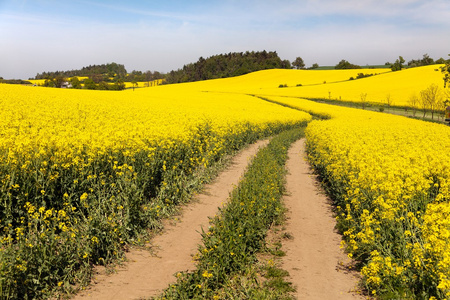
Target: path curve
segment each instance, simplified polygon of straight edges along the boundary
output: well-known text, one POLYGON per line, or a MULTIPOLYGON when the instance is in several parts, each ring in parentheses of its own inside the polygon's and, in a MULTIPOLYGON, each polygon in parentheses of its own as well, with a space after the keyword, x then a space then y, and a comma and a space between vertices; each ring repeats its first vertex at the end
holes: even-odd
POLYGON ((346 268, 351 262, 340 247, 341 236, 335 230, 336 221, 331 210, 331 202, 325 195, 306 160, 305 147, 305 140, 301 139, 293 144, 289 150, 288 155, 287 168, 288 172, 286 188, 288 193, 283 199, 288 209, 286 226, 286 232, 291 234, 293 238, 286 240, 283 244, 283 248, 286 254, 282 261, 282 268, 288 271, 290 275, 290 280, 297 289, 297 299, 319 300, 328 299, 365 299, 357 291, 358 278, 357 273, 346 268))
POLYGON ((156 255, 152 255, 147 251, 132 250, 126 254, 127 262, 124 267, 119 269, 117 273, 110 275, 99 275, 88 289, 76 295, 73 299, 78 300, 94 299, 107 300, 121 299, 119 300, 146 298, 157 295, 171 283, 175 282, 174 274, 179 271, 194 270, 195 266, 191 257, 196 253, 198 245, 201 241, 201 228, 209 228, 209 218, 215 215, 222 203, 226 202, 232 190, 244 173, 250 160, 257 152, 259 148, 267 145, 268 139, 251 145, 242 151, 232 159, 231 165, 215 179, 213 183, 205 186, 203 193, 196 196, 196 201, 182 208, 182 215, 179 222, 173 225, 167 225, 164 234, 156 236, 151 242, 152 246, 157 246, 156 255))

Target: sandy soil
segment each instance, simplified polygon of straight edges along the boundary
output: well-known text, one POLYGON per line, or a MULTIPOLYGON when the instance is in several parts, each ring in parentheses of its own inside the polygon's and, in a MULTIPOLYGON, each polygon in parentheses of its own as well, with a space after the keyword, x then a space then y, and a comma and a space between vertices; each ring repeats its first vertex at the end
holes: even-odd
MULTIPOLYGON (((357 291, 358 273, 349 269, 351 262, 339 247, 341 238, 335 230, 335 220, 332 213, 330 201, 325 197, 305 158, 304 147, 304 139, 294 143, 289 152, 287 186, 288 195, 284 199, 289 210, 286 230, 293 238, 285 241, 283 245, 286 255, 283 259, 283 266, 290 274, 290 279, 297 288, 297 299, 365 299, 357 291)), ((206 186, 204 192, 196 196, 198 200, 184 207, 179 223, 165 225, 166 231, 151 241, 152 255, 149 251, 133 249, 127 254, 128 262, 115 273, 111 275, 98 274, 88 289, 75 296, 75 300, 96 299, 136 299, 154 297, 175 280, 174 274, 180 271, 191 270, 195 267, 191 256, 197 252, 197 246, 201 241, 201 228, 207 229, 209 222, 208 216, 213 216, 221 204, 226 202, 230 193, 243 174, 250 158, 255 155, 259 147, 266 145, 267 140, 250 146, 235 157, 230 167, 225 171, 211 184, 206 186)))
POLYGON ((356 271, 348 270, 351 263, 340 247, 341 236, 336 232, 335 227, 336 222, 331 209, 331 202, 323 193, 309 165, 305 160, 304 140, 302 139, 293 144, 289 151, 287 166, 289 173, 287 177, 287 195, 284 199, 286 205, 289 210, 287 217, 286 231, 294 237, 283 242, 283 249, 286 253, 282 267, 290 273, 291 281, 297 289, 297 299, 306 299, 310 300, 317 299, 365 299, 357 291, 357 285, 358 279, 356 271))
POLYGON ((261 141, 241 151, 233 160, 229 168, 220 174, 212 184, 206 186, 203 193, 196 196, 197 200, 185 207, 178 223, 170 225, 166 224, 164 234, 155 237, 151 242, 153 252, 133 249, 126 255, 128 262, 115 273, 111 275, 97 275, 88 289, 76 295, 73 299, 106 299, 111 300, 116 299, 120 300, 146 298, 157 295, 171 283, 175 282, 174 274, 180 271, 191 270, 195 267, 191 257, 196 253, 198 245, 201 241, 201 228, 207 230, 209 223, 208 216, 214 216, 219 206, 227 201, 229 194, 244 173, 249 161, 257 152, 258 148, 266 145, 268 141, 261 141))

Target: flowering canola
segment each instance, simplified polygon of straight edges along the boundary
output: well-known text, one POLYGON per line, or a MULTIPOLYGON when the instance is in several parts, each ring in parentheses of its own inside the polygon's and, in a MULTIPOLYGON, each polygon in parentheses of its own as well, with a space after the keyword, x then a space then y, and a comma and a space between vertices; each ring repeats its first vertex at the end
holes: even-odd
POLYGON ((398 116, 328 105, 300 99, 273 96, 268 98, 331 119, 311 122, 306 129, 307 146, 310 161, 320 173, 336 203, 338 227, 344 234, 344 244, 350 256, 363 262, 361 273, 366 286, 372 294, 389 295, 394 298, 410 299, 424 295, 431 299, 435 297, 441 299, 450 298, 450 206, 448 202, 450 198, 450 169, 448 165, 450 158, 450 128, 444 125, 420 121, 398 116))
POLYGON ((436 65, 394 72, 373 70, 314 71, 310 70, 267 70, 232 78, 114 92, 45 88, 0 84, 0 248, 0 297, 22 298, 26 295, 39 298, 55 290, 70 291, 74 284, 88 281, 91 263, 102 264, 120 256, 124 243, 139 243, 139 231, 160 226, 157 220, 166 215, 185 197, 190 186, 188 178, 193 178, 226 155, 252 141, 311 120, 310 113, 328 119, 309 123, 306 131, 309 160, 320 173, 336 203, 338 225, 344 236, 344 245, 350 255, 362 262, 363 282, 372 294, 380 294, 395 298, 450 298, 450 217, 449 192, 450 170, 446 164, 450 159, 450 129, 445 126, 390 115, 316 103, 298 97, 325 98, 358 101, 361 93, 367 93, 368 101, 376 101, 390 93, 396 105, 405 104, 410 94, 424 89, 431 83, 440 84, 442 74, 435 71, 436 65), (380 73, 371 77, 348 81, 360 73, 380 73), (305 113, 265 101, 253 95, 300 109, 305 113))
POLYGON ((408 106, 410 97, 415 94, 419 96, 421 91, 433 84, 443 87, 443 75, 440 70, 441 65, 431 65, 392 72, 388 69, 361 69, 339 70, 268 70, 252 73, 222 84, 211 84, 211 89, 218 90, 231 89, 253 94, 269 96, 285 96, 357 102, 361 102, 361 94, 366 94, 366 101, 374 103, 381 103, 386 104, 386 97, 390 97, 391 105, 402 106, 408 106), (351 77, 356 78, 358 73, 373 74, 373 76, 359 79, 349 80, 351 77), (279 88, 279 85, 287 85, 283 88, 279 88))
POLYGON ((312 117, 306 113, 263 102, 254 96, 203 92, 186 84, 114 92, 48 88, 0 84, 0 100, 2 106, 0 120, 0 298, 42 297, 52 289, 70 290, 77 281, 87 280, 91 263, 103 263, 121 255, 124 243, 138 243, 139 233, 148 228, 159 227, 157 220, 171 211, 186 195, 191 187, 187 180, 244 145, 257 139, 309 121, 312 117))

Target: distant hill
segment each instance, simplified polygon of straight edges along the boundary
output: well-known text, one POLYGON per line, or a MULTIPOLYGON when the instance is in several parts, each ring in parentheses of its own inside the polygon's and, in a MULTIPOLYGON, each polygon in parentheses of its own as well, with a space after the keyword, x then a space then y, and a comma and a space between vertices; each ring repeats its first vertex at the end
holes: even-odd
POLYGON ((51 79, 59 77, 69 78, 70 77, 88 77, 96 83, 105 82, 115 82, 122 81, 127 82, 138 81, 136 82, 145 81, 150 81, 163 79, 164 75, 157 71, 152 72, 150 71, 143 72, 134 70, 129 74, 125 68, 124 65, 113 62, 99 65, 90 65, 76 70, 48 72, 38 73, 35 77, 35 79, 51 79))
POLYGON ((11 84, 31 84, 29 85, 33 84, 29 81, 18 79, 4 79, 0 77, 0 83, 11 84))
POLYGON ((165 78, 165 83, 178 83, 237 76, 261 70, 270 69, 291 69, 291 63, 287 60, 282 60, 275 51, 263 51, 231 52, 227 54, 222 54, 216 55, 206 58, 200 57, 197 62, 185 65, 180 69, 171 71, 167 74, 162 74, 156 71, 155 72, 147 71, 148 72, 134 71, 128 73, 123 64, 111 63, 99 65, 90 65, 77 70, 46 72, 38 73, 34 79, 51 79, 59 77, 88 77, 92 79, 97 83, 102 81, 106 82, 129 81, 151 81, 165 78))
POLYGON ((207 58, 200 57, 197 62, 184 65, 183 68, 166 74, 166 83, 178 83, 230 77, 242 75, 256 71, 268 69, 291 69, 290 61, 281 59, 276 52, 269 52, 265 51, 251 52, 235 52, 224 54, 215 55, 207 58))
POLYGON ((127 71, 124 66, 125 65, 114 63, 115 62, 106 64, 98 65, 90 65, 77 70, 63 71, 46 72, 38 73, 35 77, 35 79, 42 79, 53 78, 62 76, 63 77, 75 77, 73 76, 82 77, 89 77, 99 75, 105 75, 109 77, 124 77, 127 75, 127 71))

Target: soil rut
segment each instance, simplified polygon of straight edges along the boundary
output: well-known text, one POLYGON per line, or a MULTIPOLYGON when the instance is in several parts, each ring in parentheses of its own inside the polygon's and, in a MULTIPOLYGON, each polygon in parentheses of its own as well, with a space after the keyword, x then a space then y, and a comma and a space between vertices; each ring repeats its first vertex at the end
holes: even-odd
POLYGON ((269 141, 265 140, 251 145, 234 157, 229 168, 220 174, 213 183, 205 186, 203 193, 196 196, 197 201, 183 208, 182 215, 179 222, 173 225, 165 225, 166 230, 162 235, 158 235, 150 242, 155 249, 156 255, 152 255, 148 251, 132 250, 126 254, 128 262, 115 273, 111 275, 98 275, 89 288, 73 298, 77 300, 86 299, 106 299, 111 300, 116 299, 120 300, 146 298, 157 295, 171 283, 175 282, 174 274, 180 271, 193 270, 195 266, 191 257, 196 253, 198 245, 201 241, 200 229, 209 227, 209 217, 215 214, 221 204, 227 201, 230 193, 243 174, 250 160, 257 152, 259 147, 265 146, 269 141))
POLYGON ((288 173, 287 178, 287 195, 283 198, 288 209, 286 231, 291 234, 293 238, 283 242, 283 248, 287 255, 283 259, 283 268, 289 272, 291 281, 297 289, 297 299, 365 299, 356 291, 358 281, 357 272, 348 269, 350 261, 340 247, 341 236, 336 232, 335 227, 336 222, 331 209, 331 201, 324 195, 309 165, 306 161, 305 146, 305 140, 301 139, 292 145, 289 151, 289 156, 287 164, 288 173))
MULTIPOLYGON (((297 288, 297 299, 364 299, 356 290, 358 279, 356 272, 345 268, 350 262, 339 246, 341 238, 334 228, 335 224, 330 202, 322 192, 308 164, 305 160, 304 138, 293 144, 289 151, 287 185, 288 196, 284 198, 288 210, 288 219, 285 230, 294 237, 282 243, 287 256, 283 257, 283 266, 290 274, 290 279, 297 288)), ((151 243, 156 249, 156 255, 151 255, 149 251, 132 250, 126 255, 128 262, 113 275, 98 275, 89 288, 74 297, 75 300, 96 299, 137 299, 155 296, 175 280, 174 273, 196 268, 191 257, 197 250, 197 246, 201 241, 200 229, 209 227, 209 216, 213 216, 221 204, 227 201, 229 194, 244 173, 249 161, 257 152, 258 148, 266 145, 268 141, 262 141, 250 146, 233 158, 231 166, 225 171, 211 184, 206 186, 203 193, 196 196, 199 201, 190 204, 184 208, 179 222, 173 225, 167 225, 164 234, 156 236, 151 243)))

